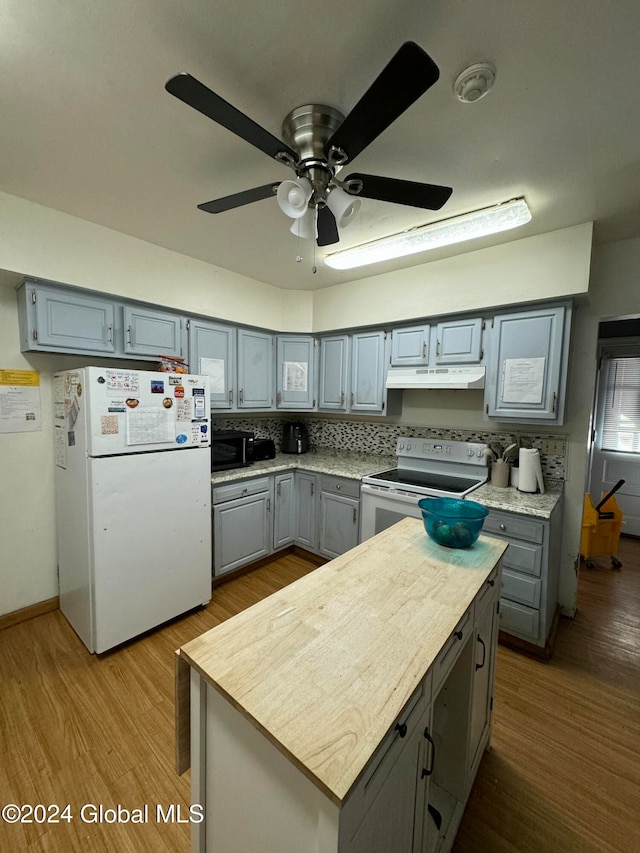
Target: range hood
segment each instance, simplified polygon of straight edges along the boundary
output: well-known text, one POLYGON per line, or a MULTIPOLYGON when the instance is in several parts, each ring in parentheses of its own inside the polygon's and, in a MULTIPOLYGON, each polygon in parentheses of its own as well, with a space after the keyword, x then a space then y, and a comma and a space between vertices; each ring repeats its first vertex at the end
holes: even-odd
POLYGON ((471 367, 403 368, 390 368, 387 374, 386 389, 483 389, 485 384, 485 366, 472 366, 471 367))

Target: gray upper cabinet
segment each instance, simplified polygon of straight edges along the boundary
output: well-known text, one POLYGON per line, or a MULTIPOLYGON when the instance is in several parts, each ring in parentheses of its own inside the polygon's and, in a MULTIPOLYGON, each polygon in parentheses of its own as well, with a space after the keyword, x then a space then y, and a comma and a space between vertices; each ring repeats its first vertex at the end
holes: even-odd
POLYGON ((412 366, 424 366, 428 364, 429 358, 429 350, 430 328, 428 324, 418 326, 394 329, 392 333, 391 366, 395 367, 412 366))
POLYGON ((468 364, 479 363, 482 358, 482 336, 483 320, 479 318, 462 320, 454 320, 438 323, 436 329, 436 349, 435 360, 436 364, 468 364))
POLYGON ((387 363, 388 359, 386 346, 387 336, 384 331, 372 331, 352 334, 352 361, 350 407, 351 412, 363 412, 382 413, 385 406, 385 386, 387 363))
POLYGON ((113 303, 100 298, 56 288, 48 284, 40 284, 26 280, 18 291, 18 300, 21 347, 23 351, 38 350, 80 353, 112 354, 116 352, 116 313, 113 303))
POLYGON ((129 355, 163 356, 182 357, 183 352, 182 343, 182 318, 174 313, 164 312, 153 309, 129 306, 125 305, 123 309, 124 329, 124 352, 129 355))
POLYGON ((277 335, 276 340, 276 408, 281 409, 290 409, 297 410, 312 409, 316 406, 317 390, 315 363, 316 343, 313 337, 296 335, 277 335))
POLYGON ((349 336, 344 335, 322 337, 320 341, 320 374, 319 397, 319 408, 333 411, 346 412, 348 405, 348 397, 349 336))
POLYGON ((563 421, 571 314, 570 303, 528 311, 498 315, 494 319, 490 342, 490 363, 485 390, 485 416, 503 421, 538 422, 561 425, 563 421))
POLYGON ((210 376, 211 400, 211 409, 233 410, 237 401, 235 356, 236 348, 236 328, 202 321, 191 320, 188 325, 189 337, 189 368, 192 373, 202 374, 210 376))
POLYGON ((274 400, 274 382, 273 378, 274 368, 274 336, 270 334, 246 329, 238 329, 238 409, 268 409, 273 408, 274 400))

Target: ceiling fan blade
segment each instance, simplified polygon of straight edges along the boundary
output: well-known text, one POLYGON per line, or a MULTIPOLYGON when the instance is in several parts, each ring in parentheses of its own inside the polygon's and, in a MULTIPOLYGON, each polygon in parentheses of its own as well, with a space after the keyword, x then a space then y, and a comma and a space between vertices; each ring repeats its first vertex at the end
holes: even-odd
POLYGON ((247 190, 214 200, 204 203, 198 205, 198 209, 210 213, 219 213, 270 197, 275 196, 279 183, 272 183, 247 190))
POLYGON ((392 123, 439 78, 439 68, 425 51, 413 42, 405 42, 334 133, 325 146, 325 153, 329 159, 331 147, 341 149, 347 156, 345 163, 352 160, 392 123))
POLYGON ((362 183, 362 189, 356 196, 433 210, 439 210, 450 197, 453 191, 450 187, 415 182, 359 173, 353 173, 346 178, 346 184, 355 179, 362 183))
POLYGON ((335 218, 331 210, 327 207, 318 207, 317 212, 317 232, 318 230, 317 245, 320 247, 334 244, 339 242, 339 234, 335 218))
POLYGON ((164 86, 168 92, 272 157, 278 159, 277 155, 283 152, 295 162, 298 158, 294 151, 286 145, 189 74, 182 72, 169 79, 164 86))

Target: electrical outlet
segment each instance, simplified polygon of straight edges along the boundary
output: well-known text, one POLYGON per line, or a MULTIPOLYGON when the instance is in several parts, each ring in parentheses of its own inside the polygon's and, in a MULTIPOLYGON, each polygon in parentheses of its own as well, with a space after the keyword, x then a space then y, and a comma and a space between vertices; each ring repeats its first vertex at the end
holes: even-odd
POLYGON ((566 443, 565 439, 547 439, 542 441, 542 452, 548 456, 564 456, 566 452, 566 443))

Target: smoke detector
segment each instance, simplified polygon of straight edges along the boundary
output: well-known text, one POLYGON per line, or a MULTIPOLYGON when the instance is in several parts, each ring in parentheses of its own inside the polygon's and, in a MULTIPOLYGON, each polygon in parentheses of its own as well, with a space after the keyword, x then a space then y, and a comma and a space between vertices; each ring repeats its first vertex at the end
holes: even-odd
POLYGON ((477 101, 484 97, 492 87, 495 81, 496 72, 493 66, 487 62, 480 62, 472 65, 463 70, 458 76, 454 84, 454 91, 459 100, 465 103, 472 103, 477 101))

